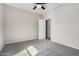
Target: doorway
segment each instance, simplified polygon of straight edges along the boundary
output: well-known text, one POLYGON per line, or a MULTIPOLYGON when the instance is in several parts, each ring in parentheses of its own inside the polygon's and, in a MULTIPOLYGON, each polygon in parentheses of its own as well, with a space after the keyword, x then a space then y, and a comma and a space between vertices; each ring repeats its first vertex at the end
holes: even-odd
POLYGON ((52 20, 48 19, 46 21, 46 39, 50 40, 51 38, 51 21, 52 20))

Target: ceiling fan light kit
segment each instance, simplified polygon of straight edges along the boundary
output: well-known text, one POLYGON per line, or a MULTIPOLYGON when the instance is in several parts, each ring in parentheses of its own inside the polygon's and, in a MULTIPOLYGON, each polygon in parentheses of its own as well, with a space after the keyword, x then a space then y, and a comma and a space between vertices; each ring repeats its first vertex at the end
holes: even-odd
POLYGON ((41 8, 41 5, 37 5, 37 8, 41 8))

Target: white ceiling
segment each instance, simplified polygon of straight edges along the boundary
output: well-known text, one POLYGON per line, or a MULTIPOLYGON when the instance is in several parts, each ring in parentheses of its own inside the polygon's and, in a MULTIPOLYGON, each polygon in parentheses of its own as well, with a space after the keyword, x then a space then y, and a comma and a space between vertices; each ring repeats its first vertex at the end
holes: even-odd
POLYGON ((31 11, 36 13, 43 14, 44 14, 51 11, 52 10, 61 5, 61 3, 47 3, 46 5, 46 9, 44 10, 40 9, 42 8, 38 8, 34 10, 33 11, 34 4, 32 3, 9 3, 5 4, 13 7, 20 8, 22 9, 31 11))

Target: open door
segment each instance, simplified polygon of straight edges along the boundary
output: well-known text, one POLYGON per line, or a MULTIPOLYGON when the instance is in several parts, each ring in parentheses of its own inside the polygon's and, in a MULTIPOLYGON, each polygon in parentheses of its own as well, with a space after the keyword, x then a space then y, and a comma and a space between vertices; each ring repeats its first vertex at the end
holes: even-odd
POLYGON ((39 21, 39 39, 45 39, 46 37, 46 25, 45 20, 41 19, 39 21))

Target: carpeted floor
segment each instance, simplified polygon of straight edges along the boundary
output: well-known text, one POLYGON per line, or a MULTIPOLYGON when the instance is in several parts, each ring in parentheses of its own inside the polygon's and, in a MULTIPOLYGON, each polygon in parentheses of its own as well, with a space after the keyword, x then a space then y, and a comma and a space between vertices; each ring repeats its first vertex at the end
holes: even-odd
POLYGON ((5 46, 1 52, 0 53, 1 56, 12 56, 21 51, 24 49, 28 48, 27 47, 31 45, 35 47, 39 52, 37 55, 38 56, 79 56, 79 50, 73 48, 63 45, 53 42, 49 40, 45 40, 47 39, 43 40, 31 40, 23 42, 15 43, 5 45, 5 46))

